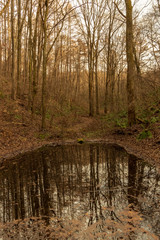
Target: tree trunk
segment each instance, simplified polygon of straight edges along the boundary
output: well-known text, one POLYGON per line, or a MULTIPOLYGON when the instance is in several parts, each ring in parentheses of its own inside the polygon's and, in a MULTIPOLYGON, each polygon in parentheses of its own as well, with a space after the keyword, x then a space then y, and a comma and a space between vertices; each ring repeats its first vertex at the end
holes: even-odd
POLYGON ((96 54, 95 67, 95 84, 96 98, 96 114, 99 115, 99 89, 98 74, 98 55, 96 50, 96 54))
POLYGON ((110 80, 110 60, 111 44, 111 31, 112 27, 110 22, 109 31, 108 38, 108 42, 107 57, 107 72, 106 79, 105 94, 105 98, 104 109, 104 113, 107 114, 108 110, 108 103, 109 105, 108 100, 108 88, 110 80))
POLYGON ((17 19, 18 29, 17 44, 17 96, 20 97, 20 73, 21 57, 21 0, 18 0, 18 21, 17 19))
MULTIPOLYGON (((0 33, 0 72, 2 75, 2 38, 0 33)), ((0 30, 1 31, 2 31, 1 27, 0 30)))
POLYGON ((88 55, 89 61, 88 59, 89 67, 89 116, 94 116, 94 84, 93 80, 94 82, 94 75, 93 77, 94 70, 93 72, 94 68, 93 70, 94 64, 93 50, 93 46, 92 46, 93 44, 91 43, 89 48, 88 51, 89 51, 88 55))
POLYGON ((107 44, 107 72, 106 76, 105 91, 105 96, 104 109, 104 113, 107 114, 109 110, 109 93, 110 89, 109 88, 112 83, 111 82, 112 79, 111 78, 112 66, 111 68, 112 62, 111 63, 112 46, 112 41, 111 41, 113 37, 112 32, 113 34, 113 29, 115 17, 116 11, 115 5, 111 4, 111 6, 107 5, 109 6, 109 24, 107 44))
POLYGON ((7 15, 5 10, 4 15, 4 42, 5 46, 4 51, 4 75, 6 78, 7 74, 7 15))
POLYGON ((36 114, 35 113, 35 99, 37 92, 37 61, 36 57, 37 45, 37 30, 38 26, 39 12, 39 5, 37 9, 36 20, 34 32, 33 43, 32 51, 33 65, 33 81, 32 85, 33 83, 32 98, 32 115, 36 114))
POLYGON ((135 106, 135 100, 134 87, 135 75, 136 77, 135 68, 134 58, 133 41, 133 36, 132 17, 132 7, 131 0, 125 0, 126 6, 126 46, 127 64, 127 85, 128 103, 128 122, 129 126, 131 126, 136 123, 135 106))
POLYGON ((43 72, 42 89, 42 130, 45 129, 46 123, 46 81, 47 73, 46 75, 47 71, 47 49, 46 51, 47 43, 47 26, 48 10, 49 10, 48 7, 48 0, 46 0, 45 3, 44 18, 42 23, 43 29, 43 72))
POLYGON ((29 71, 29 85, 28 100, 28 109, 31 109, 31 100, 32 84, 32 69, 33 71, 32 64, 32 0, 31 0, 30 5, 30 7, 28 11, 28 20, 29 34, 28 49, 28 57, 29 67, 28 65, 29 69, 28 69, 29 71))
POLYGON ((14 100, 16 98, 15 89, 15 49, 14 34, 14 0, 12 0, 11 3, 11 34, 12 50, 12 70, 11 74, 12 82, 11 94, 11 98, 14 100))

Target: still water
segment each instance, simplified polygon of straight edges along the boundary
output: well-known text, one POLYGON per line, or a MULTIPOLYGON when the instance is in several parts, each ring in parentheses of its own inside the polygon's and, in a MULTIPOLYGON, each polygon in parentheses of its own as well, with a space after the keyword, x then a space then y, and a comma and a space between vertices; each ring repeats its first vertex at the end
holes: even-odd
MULTIPOLYGON (((132 155, 127 154, 122 148, 113 145, 99 144, 84 144, 80 145, 63 145, 49 146, 10 160, 3 163, 0 168, 0 222, 3 223, 3 231, 5 225, 19 219, 24 223, 25 219, 33 220, 38 219, 45 219, 47 226, 55 224, 55 219, 59 224, 59 228, 55 231, 56 235, 51 236, 27 238, 25 239, 130 239, 159 239, 160 233, 160 177, 157 172, 155 167, 139 159, 132 155)), ((24 239, 19 236, 13 239, 24 239)), ((4 236, 2 239, 11 239, 4 236)))

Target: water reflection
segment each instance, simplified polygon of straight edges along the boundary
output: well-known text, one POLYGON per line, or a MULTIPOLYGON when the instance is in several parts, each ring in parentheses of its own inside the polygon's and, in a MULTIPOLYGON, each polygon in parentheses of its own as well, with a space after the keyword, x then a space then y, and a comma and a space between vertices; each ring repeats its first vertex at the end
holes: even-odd
MULTIPOLYGON (((80 215, 84 220, 88 227, 98 221, 104 222, 107 219, 121 223, 128 217, 126 223, 131 217, 127 215, 131 209, 136 212, 140 211, 143 216, 142 224, 146 231, 149 230, 158 236, 160 234, 159 211, 160 178, 154 167, 128 154, 119 147, 102 144, 90 144, 86 145, 71 145, 48 147, 12 160, 3 164, 0 169, 0 221, 3 222, 13 221, 15 219, 24 219, 32 216, 37 217, 43 216, 49 224, 50 217, 77 219, 80 215), (126 216, 124 209, 128 209, 126 216), (123 214, 119 214, 123 210, 123 214)), ((132 233, 132 239, 136 239, 136 235, 133 228, 132 233)), ((129 228, 133 227, 133 223, 130 222, 129 228)))

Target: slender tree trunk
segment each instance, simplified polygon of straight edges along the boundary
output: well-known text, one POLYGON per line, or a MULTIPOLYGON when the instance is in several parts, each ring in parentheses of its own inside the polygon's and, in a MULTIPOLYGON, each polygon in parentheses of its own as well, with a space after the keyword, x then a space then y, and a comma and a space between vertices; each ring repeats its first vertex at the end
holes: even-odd
POLYGON ((14 100, 16 98, 15 89, 15 48, 14 33, 14 0, 12 0, 11 3, 11 34, 12 50, 12 70, 11 74, 12 82, 11 94, 11 98, 14 100))
POLYGON ((10 75, 11 73, 11 68, 10 68, 12 63, 11 62, 11 33, 10 35, 11 31, 10 17, 11 11, 10 13, 10 9, 9 7, 7 12, 8 16, 7 19, 8 29, 7 27, 8 33, 8 67, 7 65, 8 69, 7 70, 10 75))
POLYGON ((1 70, 2 72, 2 46, 1 35, 0 37, 0 73, 2 74, 1 70))
POLYGON ((23 67, 23 84, 24 82, 22 94, 23 96, 27 93, 26 91, 28 84, 28 74, 29 76, 28 71, 28 57, 29 59, 28 52, 29 52, 28 49, 29 43, 28 38, 28 34, 29 30, 27 25, 25 28, 25 30, 26 38, 24 42, 24 46, 26 50, 27 49, 28 50, 24 52, 24 58, 23 62, 24 60, 23 67))
POLYGON ((107 70, 106 79, 105 94, 105 100, 104 109, 104 113, 107 114, 108 108, 108 88, 110 80, 110 60, 111 44, 111 29, 109 28, 108 42, 107 57, 107 70))
MULTIPOLYGON (((94 116, 94 81, 93 83, 94 79, 93 72, 94 74, 93 68, 94 64, 93 61, 94 63, 93 52, 93 47, 91 46, 89 48, 88 58, 89 56, 88 64, 89 62, 89 116, 94 116)), ((91 45, 93 44, 89 44, 91 45)))
MULTIPOLYGON (((6 15, 6 10, 4 13, 4 40, 5 44, 4 53, 4 75, 6 78, 7 72, 7 19, 6 21, 7 16, 6 15)), ((6 5, 6 2, 5 3, 6 5)))
POLYGON ((75 96, 75 100, 79 101, 80 89, 80 78, 81 64, 81 54, 80 56, 81 46, 79 50, 78 48, 77 57, 76 72, 76 83, 75 96))
POLYGON ((96 93, 96 114, 99 115, 99 90, 98 75, 98 55, 96 52, 95 70, 95 85, 96 91, 95 89, 96 93))
POLYGON ((29 69, 28 69, 29 71, 29 85, 28 100, 28 109, 31 109, 31 100, 32 84, 32 0, 31 0, 30 5, 30 7, 28 13, 29 17, 28 15, 28 19, 29 35, 28 51, 29 69))
POLYGON ((136 123, 135 106, 135 100, 134 87, 135 75, 136 77, 135 68, 134 58, 133 41, 133 26, 132 19, 132 7, 131 0, 125 0, 126 6, 126 46, 127 64, 127 85, 128 103, 128 122, 129 126, 131 126, 136 123))
POLYGON ((18 0, 18 21, 17 19, 18 29, 17 44, 17 96, 20 97, 20 73, 21 57, 21 0, 18 0))
POLYGON ((107 54, 107 71, 106 75, 105 92, 105 97, 104 108, 104 112, 106 115, 109 110, 109 89, 110 85, 112 78, 111 80, 112 64, 111 60, 112 50, 112 44, 111 39, 113 38, 112 34, 113 32, 114 20, 115 22, 116 8, 115 6, 112 2, 110 7, 110 5, 108 1, 109 13, 109 24, 108 37, 107 54))
POLYGON ((38 26, 39 12, 39 5, 38 7, 36 17, 36 21, 35 25, 34 34, 33 40, 32 53, 33 69, 33 81, 32 85, 33 83, 32 90, 32 113, 34 116, 35 110, 35 99, 37 92, 37 62, 36 58, 37 44, 37 30, 38 26))
MULTIPOLYGON (((2 74, 2 36, 0 32, 0 74, 2 74)), ((2 31, 2 26, 0 29, 1 33, 2 31)))
POLYGON ((47 44, 47 26, 48 10, 48 0, 46 0, 45 3, 44 18, 42 23, 43 29, 43 72, 42 89, 42 130, 45 129, 46 123, 46 81, 47 73, 46 75, 47 69, 47 52, 46 48, 47 44))

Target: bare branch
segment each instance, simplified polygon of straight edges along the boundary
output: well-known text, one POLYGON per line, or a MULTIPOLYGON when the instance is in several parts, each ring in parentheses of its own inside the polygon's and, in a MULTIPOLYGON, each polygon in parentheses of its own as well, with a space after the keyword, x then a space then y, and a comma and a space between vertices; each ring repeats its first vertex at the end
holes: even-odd
POLYGON ((116 2, 114 2, 115 5, 118 11, 122 16, 122 17, 126 18, 126 17, 119 8, 116 2))
POLYGON ((2 15, 9 5, 10 1, 11 0, 8 0, 8 1, 1 11, 0 12, 0 16, 2 16, 2 15))

